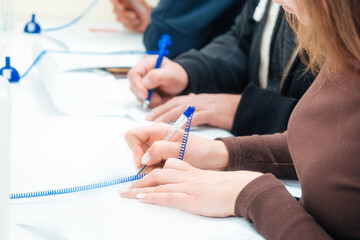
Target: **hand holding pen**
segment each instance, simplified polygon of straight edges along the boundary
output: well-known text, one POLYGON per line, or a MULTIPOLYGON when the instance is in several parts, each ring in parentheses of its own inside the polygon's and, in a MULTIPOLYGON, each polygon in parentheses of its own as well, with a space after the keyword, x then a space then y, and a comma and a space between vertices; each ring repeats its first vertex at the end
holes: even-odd
MULTIPOLYGON (((159 69, 161 67, 162 61, 168 46, 169 46, 172 44, 170 35, 164 34, 158 43, 159 51, 158 57, 156 62, 155 69, 159 69)), ((148 96, 144 102, 143 103, 143 108, 145 109, 149 106, 151 97, 153 92, 153 88, 148 91, 148 96)))
MULTIPOLYGON (((163 139, 163 141, 170 141, 174 134, 178 132, 186 123, 192 116, 195 110, 195 108, 191 106, 186 109, 186 110, 177 120, 169 131, 163 139)), ((148 152, 147 152, 142 156, 141 160, 141 164, 143 164, 143 167, 139 170, 138 174, 142 173, 142 171, 148 166, 146 165, 150 160, 151 158, 148 152)), ((179 153, 183 155, 185 151, 187 140, 187 136, 186 139, 184 137, 183 141, 183 145, 179 153)), ((190 129, 187 129, 187 134, 190 129)))
POLYGON ((113 10, 116 15, 117 21, 121 22, 126 28, 142 33, 143 33, 149 24, 151 20, 150 15, 152 11, 151 7, 143 0, 111 0, 112 4, 113 4, 114 10, 113 10))
MULTIPOLYGON (((130 130, 125 135, 126 140, 133 153, 137 168, 141 168, 145 164, 151 169, 161 164, 169 158, 178 158, 181 145, 183 140, 184 130, 171 131, 175 127, 168 124, 160 123, 141 127, 130 130), (168 139, 163 137, 172 132, 172 136, 169 142, 161 139, 168 139)), ((206 138, 191 134, 186 149, 184 160, 194 166, 202 169, 217 170, 222 170, 228 165, 228 153, 223 141, 214 141, 206 138)))
POLYGON ((139 101, 143 103, 148 97, 148 90, 153 89, 150 104, 149 106, 154 107, 166 102, 169 98, 180 94, 186 87, 188 83, 188 77, 184 68, 179 64, 165 57, 164 57, 160 68, 154 70, 158 57, 155 55, 146 55, 139 63, 130 70, 127 76, 130 82, 130 88, 139 101))

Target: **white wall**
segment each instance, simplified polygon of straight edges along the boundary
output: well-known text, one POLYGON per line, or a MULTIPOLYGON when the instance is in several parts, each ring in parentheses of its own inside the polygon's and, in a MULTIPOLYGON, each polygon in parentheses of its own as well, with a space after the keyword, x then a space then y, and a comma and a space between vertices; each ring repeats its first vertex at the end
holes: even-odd
MULTIPOLYGON (((15 18, 25 18, 30 17, 32 13, 36 13, 38 15, 43 17, 64 18, 73 18, 77 16, 83 12, 94 0, 0 0, 1 1, 6 1, 13 2, 14 8, 15 18)), ((96 5, 86 17, 88 19, 102 20, 106 20, 115 21, 115 16, 113 12, 113 8, 110 0, 100 0, 96 5)), ((155 7, 159 0, 144 0, 151 6, 155 7)))
MULTIPOLYGON (((76 17, 84 11, 94 0, 9 0, 11 1, 15 1, 14 8, 15 18, 17 19, 21 18, 22 19, 30 18, 32 13, 36 13, 40 17, 63 18, 67 18, 71 19, 76 17)), ((86 17, 87 19, 104 20, 108 20, 115 21, 115 15, 113 14, 112 7, 110 0, 100 0, 96 5, 89 13, 86 17)), ((6 0, 0 0, 1 2, 6 0)))

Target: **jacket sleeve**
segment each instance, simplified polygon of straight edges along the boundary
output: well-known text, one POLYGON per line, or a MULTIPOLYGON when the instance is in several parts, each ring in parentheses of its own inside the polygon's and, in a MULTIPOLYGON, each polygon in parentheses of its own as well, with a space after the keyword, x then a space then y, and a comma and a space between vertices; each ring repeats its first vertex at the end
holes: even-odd
POLYGON ((256 171, 266 173, 271 173, 280 178, 291 178, 296 179, 297 177, 294 165, 288 149, 287 140, 287 132, 282 133, 278 133, 270 135, 255 135, 244 137, 237 137, 219 138, 223 141, 227 148, 229 153, 229 159, 228 170, 243 170, 256 171))
POLYGON ((327 233, 306 210, 301 203, 296 201, 285 188, 284 185, 271 174, 266 174, 257 178, 248 184, 238 195, 235 205, 235 212, 238 216, 242 216, 249 221, 253 222, 256 230, 266 239, 275 239, 279 240, 286 239, 303 239, 314 240, 321 239, 323 240, 332 239, 327 233))
POLYGON ((231 131, 235 136, 243 136, 255 134, 269 134, 286 131, 286 127, 291 113, 298 102, 299 101, 291 97, 285 96, 273 91, 260 88, 260 87, 252 83, 250 83, 244 91, 237 109, 231 131))
POLYGON ((159 40, 164 33, 169 34, 173 39, 172 44, 169 48, 169 58, 173 58, 182 53, 192 48, 199 49, 215 37, 229 30, 233 24, 235 18, 241 10, 244 4, 245 0, 199 0, 195 1, 189 0, 176 1, 170 0, 161 0, 158 5, 153 11, 151 15, 151 21, 144 34, 143 41, 147 50, 157 50, 159 40))
POLYGON ((228 93, 238 93, 243 91, 248 82, 247 73, 248 75, 248 61, 251 41, 256 23, 253 18, 254 11, 258 3, 258 0, 252 0, 246 2, 240 14, 237 18, 234 26, 225 34, 218 37, 199 51, 195 50, 191 50, 177 57, 175 61, 184 67, 189 77, 189 83, 183 94, 191 92, 196 93, 204 93, 202 92, 213 93, 219 92, 228 93))

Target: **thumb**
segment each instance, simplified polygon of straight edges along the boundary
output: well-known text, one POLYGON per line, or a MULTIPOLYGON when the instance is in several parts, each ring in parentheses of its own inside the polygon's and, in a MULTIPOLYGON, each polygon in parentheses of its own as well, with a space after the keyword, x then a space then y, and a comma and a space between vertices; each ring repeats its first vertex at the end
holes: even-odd
POLYGON ((164 167, 162 168, 167 169, 175 169, 181 171, 187 171, 198 170, 198 169, 192 166, 188 163, 184 161, 177 159, 173 158, 169 158, 165 163, 164 167))

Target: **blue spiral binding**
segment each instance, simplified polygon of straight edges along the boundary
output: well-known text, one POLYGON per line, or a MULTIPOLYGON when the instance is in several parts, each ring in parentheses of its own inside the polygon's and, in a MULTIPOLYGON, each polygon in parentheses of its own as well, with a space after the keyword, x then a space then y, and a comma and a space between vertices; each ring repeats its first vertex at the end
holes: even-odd
POLYGON ((183 160, 185 153, 187 143, 189 135, 191 125, 193 114, 191 114, 188 118, 186 125, 185 130, 183 137, 182 144, 180 150, 179 156, 178 159, 183 160))
POLYGON ((133 181, 138 180, 144 177, 146 175, 144 174, 136 174, 138 175, 134 175, 130 176, 102 182, 78 186, 59 189, 48 190, 32 192, 20 193, 14 193, 9 195, 10 200, 11 199, 17 199, 32 198, 50 196, 55 195, 59 195, 78 192, 107 187, 110 186, 119 184, 133 181))

